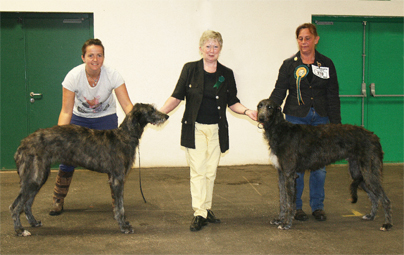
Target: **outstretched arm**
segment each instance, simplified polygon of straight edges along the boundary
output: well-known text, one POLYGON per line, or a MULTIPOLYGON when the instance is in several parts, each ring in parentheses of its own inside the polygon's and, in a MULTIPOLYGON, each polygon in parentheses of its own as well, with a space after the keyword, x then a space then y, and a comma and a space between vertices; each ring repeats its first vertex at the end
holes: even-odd
POLYGON ((246 107, 240 103, 236 103, 228 107, 234 112, 240 114, 244 114, 251 118, 252 120, 257 121, 257 111, 255 110, 251 110, 246 107))
POLYGON ((173 97, 169 97, 165 103, 161 108, 160 111, 166 114, 167 114, 173 110, 180 104, 181 100, 173 97))
POLYGON ((65 88, 63 88, 63 92, 62 107, 59 117, 58 121, 58 125, 65 125, 70 124, 73 112, 74 103, 75 97, 75 93, 65 88))
POLYGON ((115 93, 120 104, 125 113, 126 114, 127 114, 132 110, 133 106, 133 105, 129 97, 125 83, 122 84, 122 85, 115 89, 115 93))

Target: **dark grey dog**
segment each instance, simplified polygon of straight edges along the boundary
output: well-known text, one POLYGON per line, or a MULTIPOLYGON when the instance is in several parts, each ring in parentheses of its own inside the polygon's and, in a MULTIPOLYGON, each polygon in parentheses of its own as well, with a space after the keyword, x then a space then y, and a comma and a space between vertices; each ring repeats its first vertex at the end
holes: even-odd
POLYGON ((270 158, 273 164, 277 168, 279 176, 280 204, 280 211, 279 218, 272 220, 271 224, 278 225, 278 229, 289 229, 292 225, 292 221, 295 210, 295 183, 296 173, 308 170, 315 170, 342 159, 346 159, 349 163, 349 171, 353 180, 351 187, 352 203, 356 203, 358 186, 367 192, 372 204, 372 208, 370 214, 363 216, 363 220, 373 220, 377 212, 379 201, 383 205, 385 216, 385 221, 380 230, 389 230, 392 226, 390 201, 383 190, 381 182, 383 163, 383 152, 378 137, 374 134, 361 127, 350 125, 331 124, 315 126, 291 124, 285 120, 279 105, 267 98, 258 103, 258 121, 262 124, 265 131, 264 136, 270 147, 270 158))
POLYGON ((31 208, 35 197, 49 176, 51 164, 57 162, 69 165, 80 166, 90 170, 108 174, 113 199, 115 200, 114 206, 114 217, 118 222, 122 233, 134 233, 131 225, 125 221, 123 202, 123 193, 125 178, 131 169, 135 159, 135 153, 145 126, 149 123, 159 125, 168 119, 168 115, 160 112, 151 105, 147 104, 136 104, 117 129, 109 130, 96 130, 74 125, 57 126, 38 130, 22 140, 14 157, 20 179, 21 192, 10 207, 14 224, 14 228, 18 236, 28 236, 32 234, 23 228, 20 221, 20 215, 24 210, 30 226, 37 227, 42 225, 40 221, 36 220, 32 214, 31 208))

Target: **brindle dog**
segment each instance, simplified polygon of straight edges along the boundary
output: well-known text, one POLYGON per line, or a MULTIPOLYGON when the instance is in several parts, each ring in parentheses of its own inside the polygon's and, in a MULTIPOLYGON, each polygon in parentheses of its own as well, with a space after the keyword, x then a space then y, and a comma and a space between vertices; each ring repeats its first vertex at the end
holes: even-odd
POLYGON ((75 125, 56 126, 44 129, 40 129, 22 140, 14 156, 20 180, 20 192, 10 208, 14 222, 14 228, 18 236, 30 236, 30 232, 23 228, 20 221, 20 214, 24 211, 30 225, 37 228, 43 224, 34 218, 31 209, 35 197, 48 178, 52 163, 58 162, 68 165, 80 166, 93 171, 108 174, 112 195, 115 200, 114 206, 114 217, 118 222, 122 233, 134 233, 133 229, 129 223, 125 221, 123 201, 123 194, 125 178, 131 169, 135 159, 135 153, 145 126, 149 123, 159 125, 168 119, 168 115, 160 112, 151 105, 147 104, 136 104, 117 129, 109 130, 95 130, 75 125))
POLYGON ((349 163, 349 171, 353 181, 350 187, 352 198, 352 204, 357 202, 357 188, 360 187, 367 192, 372 204, 371 212, 363 217, 364 220, 373 220, 377 212, 379 201, 383 205, 385 216, 385 221, 380 230, 386 231, 392 228, 392 221, 390 201, 386 195, 382 187, 383 151, 378 137, 371 132, 361 127, 345 124, 329 124, 316 126, 292 124, 285 120, 280 106, 268 98, 259 102, 258 107, 258 121, 262 124, 265 131, 264 136, 270 146, 270 158, 273 164, 277 168, 279 176, 280 204, 280 215, 269 223, 277 225, 279 229, 291 229, 293 216, 295 212, 295 183, 296 173, 308 170, 315 170, 342 159, 346 159, 349 163))

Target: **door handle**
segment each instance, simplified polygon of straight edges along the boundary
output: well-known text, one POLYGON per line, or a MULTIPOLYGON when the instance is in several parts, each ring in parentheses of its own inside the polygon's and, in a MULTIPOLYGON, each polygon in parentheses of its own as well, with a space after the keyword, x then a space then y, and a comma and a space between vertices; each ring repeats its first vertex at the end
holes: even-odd
POLYGON ((404 97, 404 95, 376 95, 375 88, 375 83, 371 83, 370 85, 371 95, 374 97, 404 97))
POLYGON ((30 98, 31 96, 30 101, 32 103, 36 102, 35 101, 35 98, 33 97, 39 97, 39 99, 42 98, 42 93, 38 93, 30 92, 30 98))
POLYGON ((30 92, 30 95, 33 99, 33 97, 38 96, 42 97, 42 93, 38 93, 30 92))
POLYGON ((363 98, 361 99, 362 103, 361 103, 362 105, 361 115, 362 120, 361 122, 361 126, 364 127, 364 121, 365 103, 365 97, 367 97, 366 92, 366 83, 364 82, 362 82, 361 87, 361 94, 359 95, 339 95, 339 97, 346 97, 355 98, 353 97, 359 98, 363 98))
POLYGON ((361 88, 361 94, 359 95, 339 95, 339 97, 363 97, 361 98, 366 97, 366 83, 362 83, 361 88))

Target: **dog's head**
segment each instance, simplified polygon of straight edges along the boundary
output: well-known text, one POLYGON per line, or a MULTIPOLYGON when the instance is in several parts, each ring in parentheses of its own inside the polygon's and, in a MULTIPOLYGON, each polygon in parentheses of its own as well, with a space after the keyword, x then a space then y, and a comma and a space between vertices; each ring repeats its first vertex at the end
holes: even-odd
POLYGON ((153 105, 149 104, 136 103, 133 107, 132 111, 130 113, 134 118, 134 120, 143 126, 147 125, 148 123, 156 125, 159 125, 165 122, 169 117, 168 115, 161 112, 156 109, 153 105))
POLYGON ((165 122, 169 117, 168 115, 163 113, 159 111, 151 104, 146 104, 138 103, 133 106, 131 111, 126 116, 124 121, 122 122, 121 127, 128 129, 134 129, 132 128, 138 126, 143 129, 148 123, 156 125, 159 125, 165 122))
POLYGON ((271 125, 276 124, 283 120, 284 120, 284 116, 283 116, 281 107, 271 99, 263 99, 265 100, 261 100, 257 106, 257 112, 258 110, 257 118, 259 122, 263 124, 267 124, 271 125))

